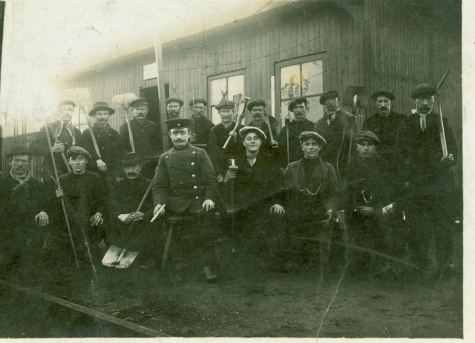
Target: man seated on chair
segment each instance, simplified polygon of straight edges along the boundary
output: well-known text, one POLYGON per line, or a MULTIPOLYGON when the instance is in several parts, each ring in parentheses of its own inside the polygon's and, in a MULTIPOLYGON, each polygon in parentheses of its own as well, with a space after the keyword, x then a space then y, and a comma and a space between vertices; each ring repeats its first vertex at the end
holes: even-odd
POLYGON ((229 215, 225 223, 225 228, 228 233, 236 241, 235 250, 244 252, 245 256, 257 256, 262 265, 267 266, 273 265, 281 247, 284 232, 284 228, 281 224, 285 211, 282 205, 285 195, 285 184, 283 174, 278 164, 271 155, 260 151, 260 147, 267 138, 264 132, 256 127, 247 126, 240 129, 239 133, 241 137, 244 148, 239 151, 234 162, 230 164, 225 176, 221 194, 224 205, 229 215))
POLYGON ((153 203, 151 191, 145 199, 139 212, 137 209, 150 184, 151 180, 147 179, 141 175, 141 162, 137 153, 127 153, 122 160, 123 169, 125 176, 115 182, 110 193, 109 210, 110 219, 108 225, 108 230, 107 239, 108 243, 122 248, 127 243, 127 246, 130 251, 136 251, 140 253, 136 259, 140 261, 142 269, 148 269, 154 267, 159 257, 156 247, 158 240, 159 233, 156 224, 150 222, 153 216, 153 203), (135 227, 128 242, 126 243, 129 225, 135 220, 135 227))
POLYGON ((61 188, 56 189, 57 202, 54 207, 54 222, 52 236, 55 253, 64 255, 58 257, 63 262, 73 256, 71 244, 67 228, 66 219, 59 198, 63 198, 65 204, 67 216, 79 261, 87 263, 90 259, 89 251, 85 244, 86 238, 90 251, 98 253, 95 248, 103 238, 101 227, 105 217, 107 205, 107 189, 105 183, 99 175, 86 169, 86 165, 91 161, 91 156, 87 150, 77 146, 73 146, 67 152, 67 157, 72 170, 71 172, 61 176, 59 179, 61 188))
POLYGON ((204 251, 203 255, 204 273, 207 281, 214 281, 217 277, 212 271, 214 264, 214 244, 215 232, 212 232, 214 228, 211 224, 212 211, 215 207, 217 182, 212 164, 205 150, 190 145, 190 127, 192 123, 191 119, 170 119, 166 121, 173 147, 161 156, 157 168, 157 175, 152 188, 154 207, 154 214, 158 213, 162 205, 167 205, 161 212, 166 213, 164 220, 170 216, 193 216, 198 219, 199 228, 189 228, 189 234, 197 238, 193 241, 195 245, 202 244, 204 251))
MULTIPOLYGON (((340 195, 338 180, 333 166, 320 158, 319 153, 326 143, 325 139, 317 133, 312 131, 304 131, 298 136, 304 156, 302 159, 289 164, 285 171, 286 187, 289 191, 288 202, 288 211, 290 219, 288 233, 293 236, 308 237, 320 236, 326 232, 328 227, 328 221, 335 217, 340 195)), ((297 262, 302 265, 312 263, 315 258, 313 249, 317 243, 308 241, 294 239, 290 252, 289 260, 293 263, 297 262)))

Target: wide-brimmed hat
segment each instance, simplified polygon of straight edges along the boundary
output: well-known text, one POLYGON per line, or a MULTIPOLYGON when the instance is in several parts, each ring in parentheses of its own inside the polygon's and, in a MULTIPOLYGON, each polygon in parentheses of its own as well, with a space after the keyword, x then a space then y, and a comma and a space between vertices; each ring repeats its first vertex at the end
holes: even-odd
POLYGON ((190 107, 194 105, 193 104, 201 103, 205 106, 207 106, 207 101, 205 99, 201 98, 196 98, 189 100, 189 105, 190 107))
POLYGON ((381 143, 379 139, 375 133, 371 131, 367 130, 362 130, 357 133, 355 138, 356 142, 370 141, 376 144, 380 144, 381 143))
POLYGON ((291 101, 288 105, 288 110, 292 112, 293 112, 295 105, 302 103, 304 103, 306 105, 308 104, 308 100, 306 98, 300 97, 301 98, 296 98, 291 101))
POLYGON ((335 98, 339 97, 339 93, 335 90, 330 90, 322 94, 319 100, 319 103, 322 105, 324 105, 326 100, 329 99, 335 98))
POLYGON ((93 116, 95 115, 97 111, 108 111, 111 115, 115 113, 115 110, 109 107, 107 103, 105 102, 97 102, 93 105, 93 109, 89 112, 89 116, 93 116))
POLYGON ((246 126, 242 128, 239 131, 240 136, 244 139, 247 134, 253 132, 254 132, 259 135, 262 141, 266 140, 267 138, 266 134, 260 129, 258 127, 250 126, 246 126))
POLYGON ((326 145, 326 141, 321 135, 316 132, 312 131, 303 131, 299 136, 299 141, 302 143, 308 140, 309 139, 314 139, 318 142, 323 145, 326 145))
POLYGON ((431 96, 436 94, 438 93, 437 89, 434 85, 430 84, 421 84, 416 87, 415 87, 411 93, 411 97, 412 99, 416 99, 418 96, 423 95, 431 96))
POLYGON ((377 100, 378 96, 382 96, 386 97, 391 101, 392 101, 396 98, 395 97, 391 92, 385 90, 381 90, 381 91, 376 92, 372 94, 371 99, 375 101, 377 100))
POLYGON ((30 151, 26 146, 22 145, 16 145, 12 147, 10 151, 7 155, 8 160, 9 159, 16 155, 25 155, 30 156, 32 155, 30 151))

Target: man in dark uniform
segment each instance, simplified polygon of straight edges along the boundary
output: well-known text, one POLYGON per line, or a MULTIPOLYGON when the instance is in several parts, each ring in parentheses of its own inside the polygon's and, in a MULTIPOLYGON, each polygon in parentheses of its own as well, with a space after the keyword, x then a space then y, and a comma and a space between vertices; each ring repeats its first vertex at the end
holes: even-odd
MULTIPOLYGON (((308 110, 308 103, 306 98, 296 98, 289 103, 288 108, 294 115, 294 119, 284 126, 279 135, 278 140, 279 146, 281 150, 281 158, 283 167, 287 167, 287 149, 289 152, 289 163, 296 161, 303 157, 303 153, 300 146, 299 136, 302 132, 315 130, 314 129, 315 124, 306 118, 308 110), (289 141, 289 145, 287 148, 287 139, 289 141), (288 131, 288 138, 287 135, 287 129, 288 131)), ((285 121, 291 120, 289 116, 285 121)))
POLYGON ((189 101, 189 105, 193 112, 192 117, 191 136, 190 140, 191 144, 204 149, 208 151, 207 149, 210 130, 215 126, 205 115, 207 105, 207 101, 202 98, 194 98, 189 101))
MULTIPOLYGON (((356 245, 362 246, 394 256, 399 256, 404 252, 405 246, 402 238, 403 234, 395 221, 390 218, 382 218, 382 208, 395 200, 395 185, 394 180, 391 176, 389 162, 379 156, 377 149, 381 143, 379 139, 372 131, 362 130, 356 134, 356 146, 358 153, 358 157, 350 163, 346 170, 345 195, 345 209, 347 210, 350 236, 356 245)), ((364 261, 369 255, 355 256, 354 270, 360 269, 367 262, 373 262, 366 266, 368 272, 378 273, 383 271, 382 267, 387 267, 387 261, 364 261), (385 265, 378 265, 385 262, 385 265)))
POLYGON ((108 243, 118 246, 123 247, 130 223, 133 221, 137 222, 131 237, 127 245, 129 250, 139 252, 139 258, 143 269, 147 269, 154 266, 159 257, 157 248, 158 243, 159 231, 155 223, 150 222, 153 216, 153 203, 151 191, 145 200, 139 212, 136 212, 137 208, 146 192, 151 180, 144 178, 141 174, 141 164, 139 156, 134 153, 128 153, 122 158, 123 169, 125 176, 115 182, 110 193, 109 210, 109 228, 107 236, 108 243))
POLYGON ((253 120, 247 125, 250 126, 257 127, 263 131, 267 137, 261 146, 260 151, 274 155, 278 154, 278 143, 276 139, 278 138, 277 128, 280 123, 273 117, 268 115, 265 111, 266 104, 262 99, 258 99, 250 102, 247 107, 248 111, 253 115, 253 120), (266 116, 268 119, 270 125, 272 129, 272 135, 273 139, 271 142, 271 136, 269 128, 264 118, 266 116))
POLYGON ((378 154, 384 159, 390 162, 393 161, 393 149, 396 138, 398 128, 401 122, 406 117, 402 114, 396 113, 391 109, 395 97, 391 92, 382 90, 374 93, 371 97, 376 103, 379 111, 364 121, 362 128, 364 130, 369 130, 375 133, 381 142, 378 146, 378 154))
POLYGON ((86 164, 91 160, 91 156, 85 149, 76 146, 70 148, 67 153, 68 160, 71 166, 72 172, 61 176, 59 179, 61 187, 56 190, 56 196, 58 200, 55 207, 55 216, 52 239, 53 237, 56 252, 61 260, 72 257, 70 241, 68 234, 63 211, 59 198, 64 197, 68 217, 79 260, 84 262, 88 260, 88 252, 85 245, 86 238, 91 249, 99 243, 103 237, 100 227, 106 215, 107 201, 107 189, 103 180, 99 175, 86 169, 86 164))
POLYGON ((235 163, 227 170, 222 189, 222 196, 227 212, 232 214, 226 222, 226 230, 235 241, 235 251, 242 251, 244 256, 262 257, 262 262, 266 264, 275 262, 284 233, 284 228, 282 224, 282 217, 285 213, 282 203, 285 199, 285 184, 283 174, 275 160, 271 155, 260 151, 260 147, 267 137, 263 131, 256 127, 247 126, 240 129, 240 134, 245 150, 236 156, 235 163))
POLYGON ((428 257, 428 234, 433 231, 435 238, 436 252, 435 256, 440 270, 447 275, 453 273, 453 223, 455 218, 454 183, 451 168, 457 163, 458 149, 452 130, 445 116, 443 121, 447 146, 447 156, 443 155, 439 130, 439 114, 433 112, 437 88, 430 84, 421 84, 410 93, 416 108, 414 113, 402 121, 398 131, 394 149, 396 162, 398 169, 398 181, 406 187, 407 193, 396 205, 383 208, 383 212, 393 211, 404 212, 407 221, 410 226, 408 237, 409 248, 415 263, 424 268, 428 257))
MULTIPOLYGON (((112 185, 114 181, 122 173, 122 169, 120 165, 120 159, 123 154, 122 146, 120 142, 120 137, 118 132, 110 127, 108 122, 111 115, 116 111, 109 107, 107 103, 103 102, 97 102, 89 113, 89 115, 95 118, 96 122, 93 124, 92 129, 99 151, 100 157, 93 148, 91 155, 96 164, 99 175, 103 177, 109 189, 112 185)), ((88 142, 90 146, 94 146, 90 131, 87 127, 82 134, 83 138, 88 142)))
POLYGON ((34 262, 41 251, 45 232, 43 228, 49 223, 49 217, 47 213, 49 206, 49 201, 48 193, 43 183, 33 178, 30 173, 31 153, 26 146, 14 146, 7 155, 10 165, 9 175, 5 176, 0 182, 0 229, 1 233, 0 250, 0 273, 4 273, 5 269, 16 259, 20 259, 20 267, 25 273, 35 266, 34 262))
MULTIPOLYGON (((92 153, 93 147, 88 144, 83 138, 80 131, 74 127, 71 121, 75 106, 74 102, 69 100, 61 101, 58 107, 58 119, 52 123, 48 124, 51 141, 57 169, 59 175, 67 174, 68 170, 66 163, 62 158, 61 153, 65 154, 68 149, 73 146, 78 146, 84 148, 90 153, 92 153), (58 141, 54 142, 56 137, 58 141)), ((51 180, 54 176, 53 163, 52 161, 45 129, 43 126, 35 140, 30 145, 30 149, 33 155, 44 156, 43 169, 44 173, 43 180, 51 180)))
POLYGON ((173 119, 180 118, 180 113, 184 103, 182 99, 171 97, 173 98, 170 98, 166 99, 166 107, 167 111, 168 119, 173 119))
MULTIPOLYGON (((333 218, 337 209, 340 198, 339 183, 333 166, 320 158, 319 153, 326 144, 325 139, 314 131, 304 131, 299 136, 303 153, 303 159, 290 163, 285 172, 286 187, 289 191, 286 206, 290 218, 287 232, 291 235, 307 237, 312 237, 321 232, 325 226, 317 224, 324 220, 329 220, 333 218)), ((296 263, 300 265, 313 264, 316 258, 315 242, 296 241, 289 245, 287 258, 290 264, 296 263)))
POLYGON ((222 149, 224 145, 236 124, 233 119, 234 102, 223 99, 218 105, 214 106, 218 111, 221 118, 221 123, 217 125, 210 130, 208 148, 211 160, 219 182, 223 181, 228 165, 229 158, 234 158, 239 152, 244 150, 239 137, 238 137, 237 133, 243 126, 239 124, 238 128, 231 139, 226 149, 222 149))
MULTIPOLYGON (((130 124, 133 136, 135 151, 140 157, 144 164, 142 172, 145 177, 152 177, 154 173, 154 168, 163 149, 160 129, 158 125, 153 122, 146 119, 149 109, 146 98, 140 98, 131 102, 130 105, 133 109, 134 119, 130 121, 130 124)), ((120 127, 119 132, 123 148, 127 153, 132 151, 130 144, 127 122, 120 127)))
POLYGON ((152 187, 154 207, 154 214, 157 214, 162 205, 167 205, 163 212, 164 214, 166 209, 166 217, 172 215, 193 216, 197 218, 199 223, 199 228, 190 228, 187 233, 196 237, 192 242, 197 246, 202 243, 205 276, 208 281, 215 281, 216 275, 211 271, 215 264, 214 249, 214 244, 216 232, 215 227, 212 223, 212 215, 211 210, 215 207, 217 187, 216 178, 212 164, 205 150, 189 145, 191 119, 171 119, 166 121, 173 144, 172 148, 161 156, 157 168, 157 176, 152 187))
POLYGON ((340 107, 340 100, 338 92, 334 90, 329 90, 322 95, 319 100, 320 104, 325 106, 326 111, 323 117, 316 122, 314 130, 318 133, 325 139, 327 143, 320 153, 321 158, 325 161, 333 165, 340 181, 344 178, 346 168, 352 159, 356 156, 356 152, 354 139, 356 131, 355 117, 340 107))

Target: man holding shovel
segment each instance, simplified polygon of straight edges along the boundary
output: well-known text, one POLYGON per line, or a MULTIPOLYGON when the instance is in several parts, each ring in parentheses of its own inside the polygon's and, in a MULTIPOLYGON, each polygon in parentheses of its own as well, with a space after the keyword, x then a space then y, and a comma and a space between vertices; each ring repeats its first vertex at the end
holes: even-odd
POLYGON ((43 228, 49 224, 48 210, 49 206, 49 199, 47 191, 42 182, 35 179, 30 174, 31 153, 26 146, 17 145, 13 147, 7 155, 10 165, 9 175, 5 176, 0 182, 0 230, 1 234, 0 251, 0 273, 5 272, 4 268, 9 266, 17 257, 20 261, 20 267, 26 272, 33 266, 33 262, 41 250, 45 233, 43 228))
POLYGON ((166 216, 194 216, 198 221, 198 227, 190 227, 186 233, 193 236, 193 243, 195 247, 200 244, 202 249, 202 262, 205 266, 203 271, 207 281, 214 281, 218 277, 211 271, 215 264, 214 242, 216 234, 216 225, 212 225, 212 219, 213 215, 211 211, 215 208, 217 181, 212 164, 205 150, 189 145, 191 119, 171 119, 166 121, 173 147, 161 156, 157 168, 157 175, 152 188, 154 207, 154 214, 158 213, 162 205, 166 205, 166 216))
MULTIPOLYGON (((64 100, 58 104, 58 111, 57 120, 47 126, 49 129, 50 134, 53 138, 52 143, 52 148, 54 155, 59 176, 68 173, 70 168, 65 157, 66 152, 70 147, 77 146, 81 147, 92 153, 94 149, 83 138, 80 131, 74 127, 71 120, 73 115, 76 104, 72 101, 68 100, 64 100)), ((53 164, 51 158, 48 141, 46 135, 45 126, 40 131, 36 139, 30 144, 30 149, 33 154, 39 156, 44 156, 43 169, 44 167, 44 180, 50 180, 54 174, 53 169, 53 164)))
MULTIPOLYGON (((100 157, 94 149, 91 154, 93 160, 95 161, 99 175, 103 177, 109 189, 110 189, 115 179, 118 178, 122 171, 120 160, 123 153, 122 147, 120 143, 120 137, 118 132, 110 127, 109 122, 110 116, 114 114, 115 110, 109 107, 106 102, 98 102, 94 104, 93 109, 89 112, 89 116, 95 117, 96 122, 93 124, 92 129, 100 155, 100 157)), ((90 146, 94 145, 90 130, 87 127, 82 134, 83 138, 88 142, 90 146)))
POLYGON ((145 178, 141 175, 141 164, 139 156, 134 153, 128 153, 122 158, 123 171, 125 176, 115 182, 110 193, 109 212, 110 218, 107 239, 107 243, 122 247, 126 243, 129 250, 140 252, 139 258, 143 269, 147 269, 153 267, 159 258, 156 247, 158 242, 156 241, 159 234, 156 224, 150 222, 153 216, 153 204, 152 195, 150 192, 143 203, 141 211, 137 212, 137 207, 146 191, 151 181, 145 178), (129 241, 125 243, 128 227, 134 220, 136 224, 129 241))
POLYGON ((205 113, 207 105, 207 101, 202 98, 194 98, 189 101, 189 106, 192 111, 192 120, 191 135, 190 142, 194 145, 203 148, 208 151, 207 148, 210 130, 215 126, 206 116, 205 113))
POLYGON ((263 99, 257 99, 249 103, 247 107, 248 111, 252 114, 253 120, 247 125, 253 127, 257 127, 264 132, 267 138, 262 142, 261 151, 272 155, 276 156, 278 152, 278 143, 276 140, 278 135, 277 130, 279 123, 274 117, 268 115, 265 110, 266 104, 263 99), (269 126, 267 123, 268 120, 269 126))
MULTIPOLYGON (((103 238, 99 229, 105 218, 107 203, 107 190, 103 181, 99 175, 86 169, 86 165, 91 161, 91 156, 88 151, 80 147, 75 146, 70 148, 67 152, 67 158, 72 170, 69 174, 62 175, 59 179, 62 188, 56 189, 56 197, 59 198, 63 197, 65 201, 67 214, 80 261, 87 261, 91 258, 89 248, 96 245, 103 238), (86 241, 89 246, 86 246, 86 241)), ((65 221, 66 219, 58 202, 57 210, 55 214, 55 221, 53 229, 53 243, 55 245, 55 251, 62 260, 67 260, 70 255, 69 239, 65 229, 66 225, 65 221)))

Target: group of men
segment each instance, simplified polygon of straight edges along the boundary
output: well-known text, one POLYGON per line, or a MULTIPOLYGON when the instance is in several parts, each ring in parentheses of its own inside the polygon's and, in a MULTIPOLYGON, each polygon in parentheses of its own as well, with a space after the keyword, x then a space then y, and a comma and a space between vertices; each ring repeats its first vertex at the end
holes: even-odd
MULTIPOLYGON (((131 222, 140 222, 133 237, 143 257, 142 268, 154 267, 161 256, 163 236, 162 229, 170 216, 184 216, 196 219, 189 226, 195 244, 203 249, 204 276, 210 281, 216 280, 216 255, 213 250, 215 240, 222 235, 230 235, 235 247, 249 248, 245 255, 266 253, 271 262, 303 264, 313 261, 312 250, 301 244, 291 251, 288 237, 312 238, 336 219, 338 210, 346 210, 349 225, 347 234, 357 245, 401 256, 408 250, 412 262, 422 269, 427 265, 429 235, 434 234, 438 267, 445 275, 453 271, 452 248, 453 196, 454 184, 450 169, 457 161, 457 146, 447 119, 443 119, 448 153, 444 156, 441 146, 439 117, 435 108, 437 91, 433 85, 423 84, 413 89, 414 111, 408 116, 392 111, 394 96, 390 91, 380 91, 371 95, 379 111, 365 120, 361 131, 357 132, 355 116, 342 109, 338 92, 331 89, 320 96, 320 102, 325 108, 325 115, 315 123, 307 119, 308 103, 306 98, 296 98, 287 105, 293 116, 286 118, 285 126, 278 132, 279 121, 266 113, 266 102, 259 99, 250 102, 247 107, 253 119, 246 127, 236 122, 233 102, 224 99, 216 106, 222 122, 214 126, 206 117, 207 100, 200 98, 190 99, 189 105, 193 113, 190 119, 179 118, 184 101, 176 98, 166 99, 168 132, 171 149, 163 152, 159 126, 147 119, 148 105, 144 97, 131 102, 134 117, 128 126, 125 122, 117 132, 107 123, 115 111, 104 102, 97 102, 89 114, 96 119, 92 131, 98 148, 95 148, 89 128, 82 133, 70 123, 75 104, 70 100, 60 103, 57 121, 44 127, 29 148, 17 145, 9 154, 11 172, 1 181, 0 190, 3 201, 0 213, 7 237, 21 241, 21 246, 30 245, 32 227, 54 226, 49 232, 59 250, 65 252, 69 242, 65 223, 68 219, 79 257, 92 254, 87 249, 100 243, 123 244, 123 233, 131 222), (44 156, 45 181, 51 180, 55 168, 59 175, 59 185, 45 186, 31 177, 29 169, 31 155, 44 156), (152 194, 142 200, 142 209, 136 209, 151 182, 152 194), (152 216, 160 218, 151 223, 152 216)), ((2 257, 23 254, 6 249, 2 257)))

